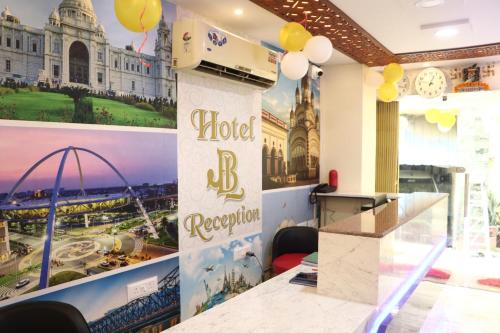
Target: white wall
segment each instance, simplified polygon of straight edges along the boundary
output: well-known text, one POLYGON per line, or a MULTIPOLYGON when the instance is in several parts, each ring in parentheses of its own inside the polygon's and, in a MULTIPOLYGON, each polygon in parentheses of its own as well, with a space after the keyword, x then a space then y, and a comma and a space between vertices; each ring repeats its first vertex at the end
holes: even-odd
POLYGON ((364 77, 369 68, 360 64, 325 66, 321 84, 321 138, 321 182, 328 182, 328 171, 335 168, 339 174, 339 192, 350 192, 371 193, 375 191, 375 165, 376 143, 376 89, 364 84, 364 77))

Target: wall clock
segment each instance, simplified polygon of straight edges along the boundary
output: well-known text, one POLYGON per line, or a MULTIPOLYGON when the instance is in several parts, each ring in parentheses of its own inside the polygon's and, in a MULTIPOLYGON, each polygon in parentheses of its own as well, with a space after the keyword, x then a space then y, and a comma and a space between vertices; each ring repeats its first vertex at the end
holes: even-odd
POLYGON ((403 78, 398 82, 398 98, 400 98, 406 96, 410 91, 410 85, 411 87, 410 81, 407 75, 405 74, 403 78))
POLYGON ((428 98, 434 98, 440 96, 446 91, 447 85, 446 78, 444 72, 437 68, 431 68, 433 67, 422 70, 417 76, 415 82, 415 88, 418 94, 423 97, 428 98))

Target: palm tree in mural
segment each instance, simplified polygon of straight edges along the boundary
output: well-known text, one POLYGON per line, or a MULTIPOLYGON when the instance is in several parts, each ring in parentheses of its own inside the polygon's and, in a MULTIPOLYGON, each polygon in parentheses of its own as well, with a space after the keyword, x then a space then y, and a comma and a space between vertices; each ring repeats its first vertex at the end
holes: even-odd
POLYGON ((498 219, 500 215, 499 213, 500 207, 500 203, 492 192, 488 192, 488 205, 489 225, 494 227, 497 223, 498 219))
POLYGON ((72 122, 75 123, 83 123, 92 124, 96 123, 95 118, 93 111, 93 104, 91 99, 85 97, 89 94, 89 90, 87 88, 74 86, 63 87, 62 92, 68 96, 73 100, 74 106, 74 112, 72 122))

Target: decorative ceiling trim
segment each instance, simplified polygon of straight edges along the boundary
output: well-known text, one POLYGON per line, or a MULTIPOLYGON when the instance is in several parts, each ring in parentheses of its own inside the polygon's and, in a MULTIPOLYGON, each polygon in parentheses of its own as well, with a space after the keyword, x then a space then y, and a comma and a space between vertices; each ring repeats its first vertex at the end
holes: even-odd
POLYGON ((394 54, 385 47, 341 10, 337 7, 327 0, 310 0, 306 1, 288 0, 251 0, 251 1, 287 21, 294 21, 298 22, 303 21, 307 13, 307 19, 306 28, 314 35, 323 35, 329 38, 332 42, 334 48, 355 60, 362 63, 372 66, 389 63, 394 59, 394 54))
POLYGON ((345 13, 328 0, 249 0, 287 21, 293 21, 298 22, 303 21, 307 13, 307 29, 314 35, 323 35, 330 38, 334 48, 358 62, 372 67, 385 65, 392 62, 405 63, 425 62, 462 59, 500 55, 500 43, 451 49, 415 52, 395 54, 385 47, 345 13))
POLYGON ((453 60, 473 58, 492 56, 499 55, 500 53, 500 43, 493 44, 490 44, 459 48, 427 51, 408 53, 402 53, 394 55, 397 62, 402 64, 407 63, 426 62, 448 60, 453 60))

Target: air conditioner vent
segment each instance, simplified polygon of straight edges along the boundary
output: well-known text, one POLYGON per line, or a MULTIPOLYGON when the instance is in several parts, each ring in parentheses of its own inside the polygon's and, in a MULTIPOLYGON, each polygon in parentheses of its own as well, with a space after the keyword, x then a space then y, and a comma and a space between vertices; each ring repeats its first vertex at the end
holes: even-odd
POLYGON ((215 75, 236 81, 247 83, 258 86, 262 88, 268 88, 272 87, 276 82, 262 77, 230 68, 219 65, 211 62, 205 61, 201 61, 200 65, 194 69, 197 71, 215 75))

